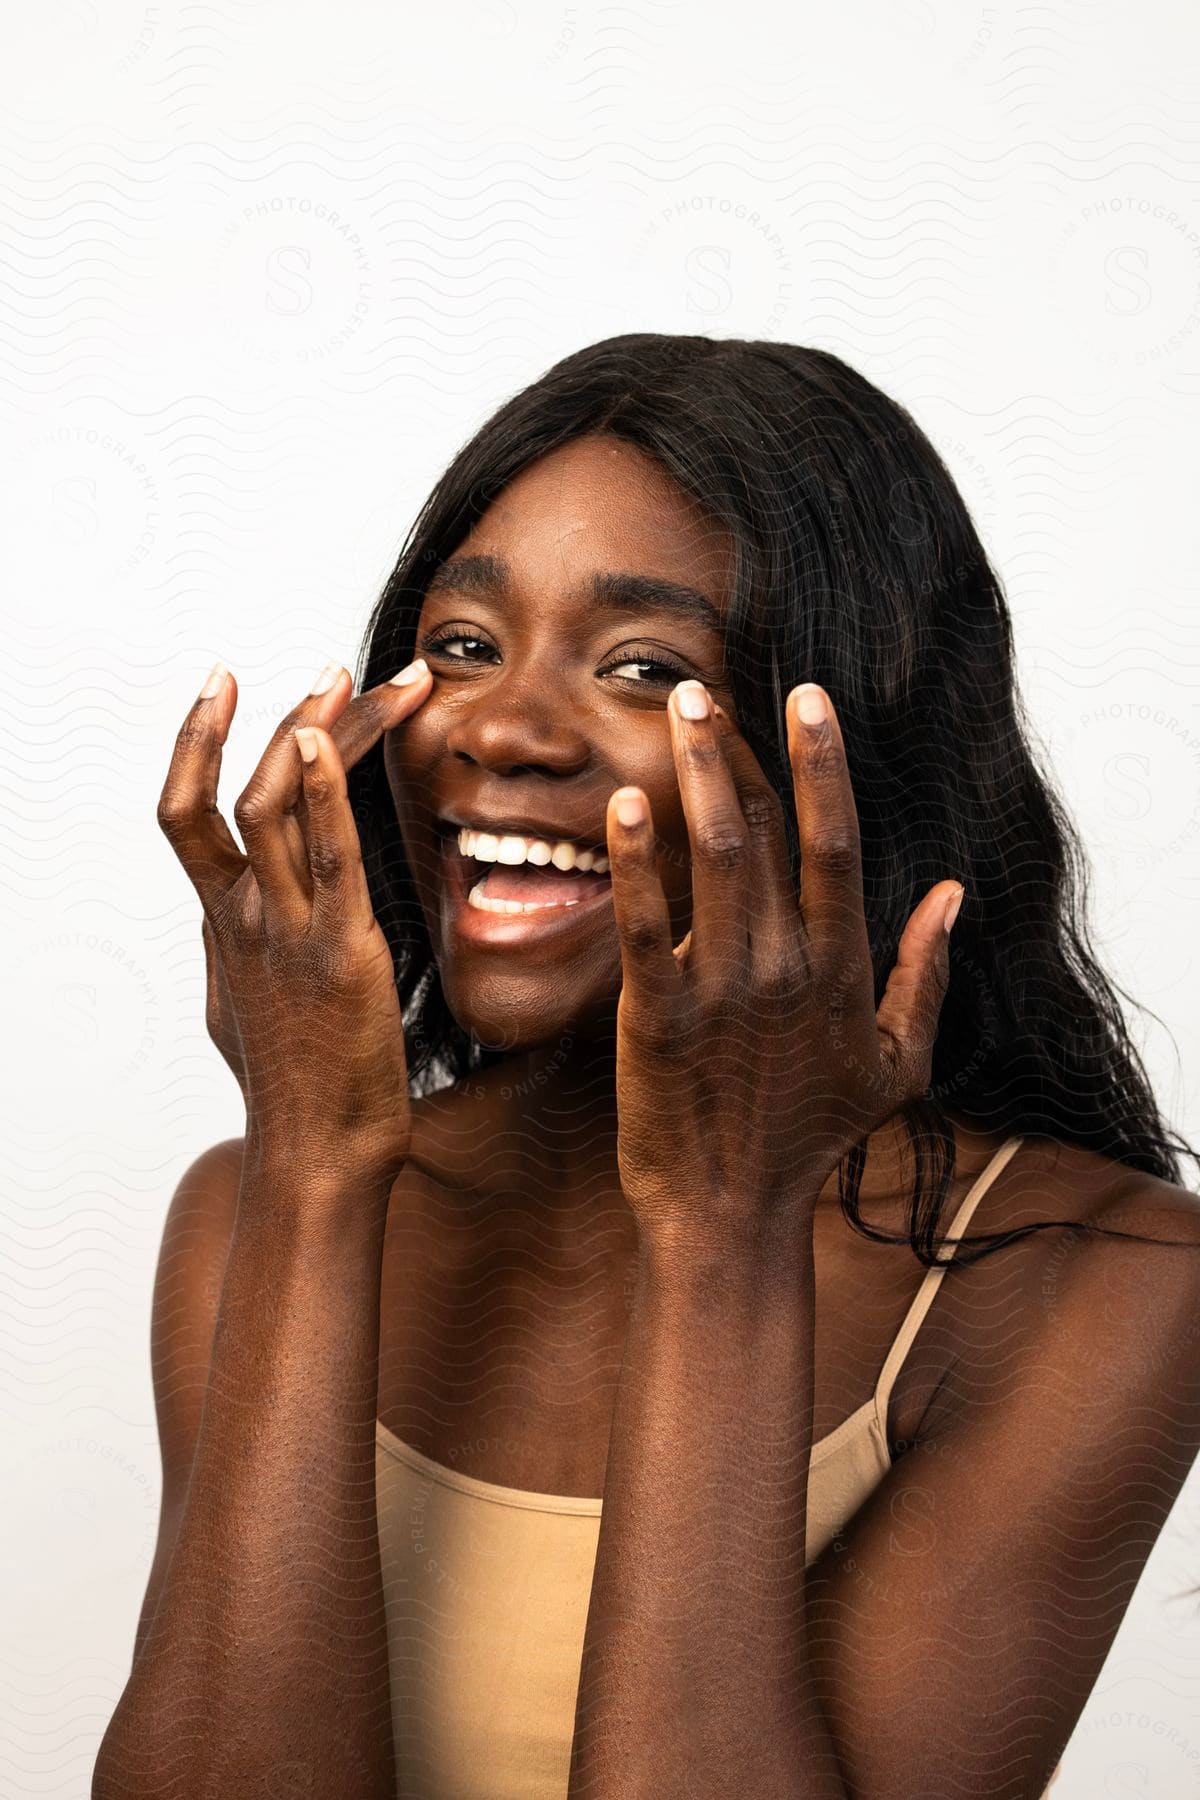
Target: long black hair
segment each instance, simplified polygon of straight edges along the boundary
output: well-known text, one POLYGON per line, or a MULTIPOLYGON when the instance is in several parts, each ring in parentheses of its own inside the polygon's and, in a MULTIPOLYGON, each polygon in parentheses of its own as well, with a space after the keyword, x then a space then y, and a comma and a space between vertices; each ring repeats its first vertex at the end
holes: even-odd
MULTIPOLYGON (((951 874, 965 885, 927 1094, 903 1112, 915 1164, 908 1232, 900 1240, 865 1223, 858 1208, 866 1144, 856 1145, 839 1168, 839 1201, 855 1228, 881 1242, 906 1242, 930 1264, 955 1164, 951 1110, 983 1129, 1066 1141, 1179 1185, 1181 1153, 1200 1163, 1194 1148, 1166 1129, 1117 995, 1087 942, 1088 870, 1081 843, 1049 774, 1038 766, 1016 682, 1011 620, 1003 592, 949 471, 907 411, 832 353, 775 342, 628 333, 572 353, 500 407, 456 456, 421 509, 369 621, 356 672, 356 692, 376 685, 411 659, 424 591, 433 572, 522 468, 583 434, 607 433, 644 451, 733 539, 736 556, 727 619, 727 664, 739 727, 784 803, 794 878, 800 876, 784 708, 793 686, 814 679, 830 693, 842 725, 861 827, 865 906, 878 1003, 906 920, 931 885, 951 874)), ((393 950, 414 1096, 458 1080, 504 1056, 473 1039, 450 1013, 406 859, 379 745, 350 772, 350 788, 375 912, 393 950)), ((966 1263, 1045 1224, 960 1241, 986 1247, 954 1258, 966 1263)))

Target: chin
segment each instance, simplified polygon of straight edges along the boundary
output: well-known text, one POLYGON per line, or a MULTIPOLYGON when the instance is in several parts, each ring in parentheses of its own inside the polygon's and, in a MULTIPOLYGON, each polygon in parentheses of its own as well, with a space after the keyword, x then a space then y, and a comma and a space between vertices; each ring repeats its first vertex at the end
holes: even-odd
POLYGON ((611 992, 580 999, 574 1006, 560 984, 523 980, 516 974, 499 973, 485 982, 477 977, 459 985, 443 971, 443 995, 457 1023, 488 1050, 510 1056, 545 1048, 549 1057, 568 1055, 581 1039, 603 1039, 615 1033, 620 984, 611 992))

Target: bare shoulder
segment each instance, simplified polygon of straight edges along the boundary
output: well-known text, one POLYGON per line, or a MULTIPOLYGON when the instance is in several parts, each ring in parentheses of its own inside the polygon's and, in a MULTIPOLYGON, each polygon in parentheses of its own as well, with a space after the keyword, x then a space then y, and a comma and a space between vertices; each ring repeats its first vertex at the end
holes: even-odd
POLYGON ((916 1364, 906 1420, 920 1419, 909 1438, 937 1428, 969 1394, 977 1405, 1030 1383, 1061 1382, 1085 1409, 1099 1390, 1113 1413, 1154 1405, 1159 1383, 1178 1391, 1190 1387, 1200 1370, 1200 1198, 1186 1188, 1067 1142, 1028 1137, 981 1197, 962 1235, 970 1247, 991 1246, 972 1262, 951 1270, 927 1321, 927 1356, 916 1364))
POLYGON ((1160 1240, 1179 1239, 1185 1246, 1200 1245, 1200 1196, 1185 1187, 1068 1142, 1028 1136, 985 1196, 972 1218, 972 1232, 1019 1231, 1026 1227, 1059 1224, 1064 1228, 1061 1234, 1039 1230, 1029 1235, 1048 1243, 1063 1235, 1075 1242, 1104 1242, 1100 1232, 1068 1229, 1072 1226, 1099 1227, 1106 1233, 1123 1232, 1160 1240))
POLYGON ((159 1250, 152 1301, 151 1357, 166 1482, 170 1485, 190 1471, 229 1246, 236 1217, 244 1151, 243 1139, 226 1139, 198 1154, 181 1176, 168 1207, 159 1250))
MULTIPOLYGON (((152 1363, 160 1393, 160 1412, 178 1394, 183 1362, 206 1371, 218 1307, 226 1259, 236 1217, 245 1142, 240 1138, 220 1141, 200 1153, 182 1174, 168 1208, 159 1251, 152 1310, 152 1363)), ((189 1418, 186 1434, 190 1439, 196 1421, 189 1418)), ((190 1445, 182 1457, 190 1469, 190 1445)), ((163 1446, 169 1455, 174 1445, 163 1446)))
POLYGON ((1081 1366, 1091 1357, 1094 1376, 1107 1382, 1115 1406, 1139 1417, 1148 1409, 1162 1424, 1167 1403, 1186 1463, 1192 1461, 1200 1442, 1200 1197, 1184 1186, 1079 1149, 1057 1146, 1060 1155, 1045 1198, 1064 1202, 1075 1193, 1082 1219, 1097 1230, 1059 1235, 1069 1240, 1059 1251, 1059 1276, 1042 1287, 1058 1288, 1058 1333, 1081 1366))
POLYGON ((163 1232, 160 1262, 197 1253, 209 1260, 223 1258, 236 1214, 244 1154, 244 1138, 235 1138, 219 1141, 198 1154, 180 1177, 169 1206, 163 1232))
POLYGON ((963 1235, 1006 1241, 941 1278, 928 1322, 945 1354, 919 1420, 868 1501, 815 1561, 806 1593, 818 1687, 855 1792, 906 1794, 964 1792, 997 1794, 1038 1794, 1092 1693, 1143 1568, 1200 1451, 1200 1204, 1190 1190, 1066 1143, 1027 1139, 983 1191, 963 1235), (862 1720, 886 1720, 886 1733, 868 1731, 862 1720))

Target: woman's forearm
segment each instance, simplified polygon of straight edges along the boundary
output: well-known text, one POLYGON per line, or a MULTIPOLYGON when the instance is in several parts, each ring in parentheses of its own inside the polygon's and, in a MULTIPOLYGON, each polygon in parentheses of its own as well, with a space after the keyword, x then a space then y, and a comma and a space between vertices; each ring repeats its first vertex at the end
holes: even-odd
POLYGON ((377 1531, 374 1458, 378 1371, 380 1276, 390 1180, 375 1170, 368 1175, 317 1173, 271 1161, 244 1172, 226 1268, 191 1479, 173 1553, 154 1615, 96 1761, 92 1800, 269 1792, 271 1780, 317 1800, 351 1791, 364 1800, 391 1800, 394 1784, 386 1625, 377 1531))
POLYGON ((844 1795, 826 1726, 808 1678, 804 1626, 805 1526, 812 1401, 813 1295, 811 1225, 738 1250, 643 1250, 614 1410, 597 1558, 583 1652, 569 1790, 570 1800, 838 1800, 844 1795))

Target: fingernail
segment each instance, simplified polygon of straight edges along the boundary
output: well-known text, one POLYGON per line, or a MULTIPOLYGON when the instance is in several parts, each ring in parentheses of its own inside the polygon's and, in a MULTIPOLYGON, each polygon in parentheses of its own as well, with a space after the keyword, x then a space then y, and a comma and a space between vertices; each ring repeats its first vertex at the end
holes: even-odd
POLYGON ((964 896, 964 889, 960 886, 951 896, 946 907, 944 918, 944 930, 948 934, 951 930, 957 918, 964 896))
POLYGON ((215 697, 220 691, 224 684, 228 672, 224 663, 218 660, 214 665, 199 693, 198 698, 205 699, 215 697))
POLYGON ((689 680, 677 685, 675 693, 680 715, 689 720, 701 720, 709 715, 710 707, 708 693, 700 682, 689 680))
POLYGON ((639 824, 645 815, 644 801, 639 791, 623 789, 618 790, 614 798, 615 809, 619 823, 626 828, 639 824))
POLYGON ((796 689, 795 710, 801 722, 810 725, 819 725, 827 718, 828 710, 826 698, 821 689, 812 684, 805 684, 796 689))
POLYGON ((310 696, 320 695, 329 690, 334 684, 341 672, 343 666, 338 662, 328 662, 320 672, 310 690, 310 696))
POLYGON ((390 684, 400 686, 407 685, 416 681, 427 669, 427 664, 424 658, 419 658, 390 678, 390 684))
POLYGON ((318 744, 315 733, 310 727, 295 727, 294 733, 302 759, 306 763, 311 763, 316 760, 318 751, 318 744))

